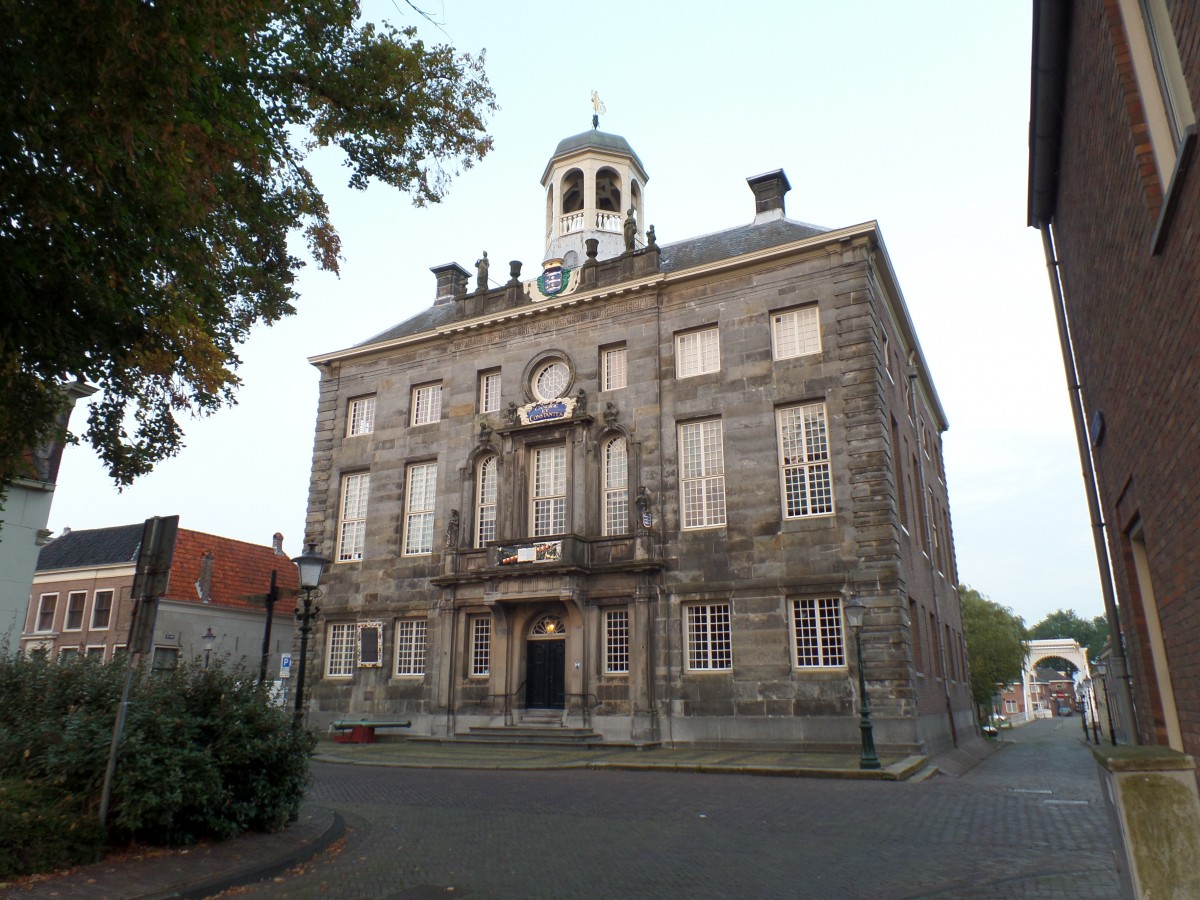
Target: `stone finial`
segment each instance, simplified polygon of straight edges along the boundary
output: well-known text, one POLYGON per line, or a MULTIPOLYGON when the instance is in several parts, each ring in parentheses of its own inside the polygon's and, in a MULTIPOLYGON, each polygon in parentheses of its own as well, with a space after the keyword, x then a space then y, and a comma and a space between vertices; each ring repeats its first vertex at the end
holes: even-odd
POLYGON ((518 260, 510 261, 510 284, 519 284, 522 267, 522 262, 518 260))

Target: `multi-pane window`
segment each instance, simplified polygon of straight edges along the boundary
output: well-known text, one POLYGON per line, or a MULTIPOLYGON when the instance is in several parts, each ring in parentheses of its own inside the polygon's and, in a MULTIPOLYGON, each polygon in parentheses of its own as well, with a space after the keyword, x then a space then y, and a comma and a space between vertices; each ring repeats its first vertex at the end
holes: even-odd
POLYGON ((825 406, 822 402, 800 406, 784 408, 777 411, 778 435, 785 517, 790 518, 829 514, 833 512, 833 497, 825 406))
POLYGON ((817 305, 811 305, 804 307, 780 312, 772 314, 772 333, 775 359, 782 359, 817 353, 821 350, 817 305))
POLYGON ((88 645, 85 650, 85 657, 91 659, 95 659, 102 662, 105 654, 105 647, 102 643, 101 645, 88 645))
POLYGON ((1013 714, 1017 712, 1018 705, 1016 699, 1005 699, 1005 712, 1008 714, 1013 714))
POLYGON ((726 520, 723 454, 723 435, 721 419, 682 424, 679 428, 679 441, 681 462, 682 528, 704 528, 724 525, 726 520))
POLYGON ((601 350, 601 389, 605 391, 617 390, 626 387, 627 383, 626 349, 624 345, 606 348, 601 350))
POLYGON ((479 379, 479 412, 488 413, 499 411, 501 394, 501 374, 498 370, 481 373, 479 379))
POLYGON ((604 616, 605 652, 605 672, 609 674, 628 674, 630 670, 630 618, 628 609, 605 610, 604 616))
POLYGON ((441 417, 442 393, 442 386, 441 382, 414 387, 412 394, 412 407, 411 424, 415 426, 439 421, 441 417))
POLYGON ((338 539, 338 547, 336 558, 338 562, 356 561, 363 559, 370 478, 369 473, 356 473, 343 476, 338 539))
POLYGON ((626 535, 629 531, 628 471, 627 443, 625 437, 614 437, 603 445, 604 515, 604 535, 626 535))
POLYGON ((491 623, 491 617, 482 616, 472 619, 472 633, 471 670, 472 677, 483 677, 490 675, 491 623))
POLYGON ((356 627, 355 623, 331 623, 329 627, 328 650, 326 664, 326 675, 330 677, 346 677, 352 675, 355 659, 355 653, 356 627))
POLYGON ((683 378, 720 371, 720 356, 718 330, 715 326, 701 330, 676 335, 676 378, 683 378))
POLYGON ((113 590, 96 590, 93 596, 93 612, 91 624, 91 629, 100 630, 108 629, 110 625, 114 592, 113 590))
POLYGON ((840 667, 846 664, 841 605, 840 598, 793 599, 793 616, 795 660, 797 667, 840 667))
POLYGON ((691 670, 727 670, 732 668, 731 629, 730 607, 728 603, 698 604, 687 606, 686 626, 687 632, 687 667, 691 670))
POLYGON ((76 646, 70 646, 60 648, 58 659, 60 663, 73 663, 79 659, 79 648, 76 646))
POLYGON ((531 384, 532 390, 537 400, 545 402, 563 397, 567 392, 570 381, 570 370, 567 364, 561 360, 551 360, 544 363, 535 371, 531 384))
POLYGON ((404 555, 421 555, 433 553, 434 509, 436 497, 436 463, 428 463, 409 466, 406 500, 404 555))
POLYGON ((353 436, 373 433, 374 429, 376 398, 372 395, 350 400, 348 411, 347 432, 348 436, 353 436))
POLYGON ((63 631, 77 631, 82 630, 87 593, 83 592, 70 592, 68 596, 68 603, 63 631))
POLYGON ((47 632, 52 631, 58 597, 57 593, 41 595, 37 620, 35 626, 35 631, 42 632, 47 632))
POLYGON ((566 529, 566 449, 564 444, 538 448, 534 451, 533 480, 533 507, 532 512, 534 536, 545 536, 563 533, 566 529))
POLYGON ((494 540, 496 536, 496 526, 498 483, 497 456, 491 455, 484 458, 478 467, 476 517, 476 534, 475 547, 484 547, 488 541, 494 540))
POLYGON ((176 669, 178 667, 179 655, 179 649, 171 647, 154 647, 152 657, 152 671, 167 671, 176 669))
POLYGON ((396 662, 395 675, 400 676, 424 675, 425 664, 427 631, 427 621, 423 619, 404 619, 396 623, 396 662))

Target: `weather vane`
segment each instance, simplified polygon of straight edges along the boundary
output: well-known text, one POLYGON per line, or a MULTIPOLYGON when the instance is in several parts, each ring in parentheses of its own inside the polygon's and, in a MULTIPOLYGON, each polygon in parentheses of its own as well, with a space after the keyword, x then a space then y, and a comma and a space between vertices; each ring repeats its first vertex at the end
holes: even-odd
POLYGON ((593 90, 591 93, 591 100, 594 112, 592 119, 593 129, 598 129, 599 121, 599 115, 606 113, 606 108, 601 100, 597 91, 593 90))

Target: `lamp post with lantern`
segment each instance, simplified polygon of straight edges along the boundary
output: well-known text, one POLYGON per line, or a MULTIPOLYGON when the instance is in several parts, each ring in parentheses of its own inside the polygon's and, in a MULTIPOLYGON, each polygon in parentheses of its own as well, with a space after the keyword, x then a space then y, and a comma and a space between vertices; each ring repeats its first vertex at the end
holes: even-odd
POLYGON ((317 552, 315 542, 306 544, 305 552, 292 560, 298 568, 300 587, 304 594, 302 608, 297 607, 293 613, 300 623, 300 650, 293 721, 293 728, 298 730, 302 727, 304 712, 304 694, 308 638, 312 628, 311 622, 320 612, 319 607, 312 607, 312 599, 328 561, 317 552))
POLYGON ((1104 686, 1105 705, 1109 730, 1110 739, 1113 746, 1117 745, 1108 684, 1109 664, 1102 661, 1093 664, 1092 669, 1100 678, 1104 686))
POLYGON ((212 629, 210 624, 206 630, 205 634, 201 636, 201 641, 204 653, 204 668, 206 671, 209 667, 211 653, 217 637, 212 629))
POLYGON ((859 768, 866 770, 876 770, 881 768, 881 763, 876 753, 870 716, 870 704, 866 686, 861 636, 866 607, 860 597, 851 594, 847 591, 843 593, 843 605, 846 622, 854 634, 856 650, 856 662, 859 684, 861 747, 859 768))

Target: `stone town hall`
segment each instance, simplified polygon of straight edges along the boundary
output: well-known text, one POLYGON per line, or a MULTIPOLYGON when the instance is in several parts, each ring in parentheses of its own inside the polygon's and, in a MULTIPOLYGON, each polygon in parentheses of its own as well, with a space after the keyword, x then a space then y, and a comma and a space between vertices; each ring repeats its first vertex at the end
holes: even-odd
POLYGON ((542 176, 546 214, 545 262, 533 278, 512 262, 508 283, 491 290, 485 258, 474 276, 456 263, 435 267, 436 297, 427 310, 356 346, 311 358, 321 377, 308 521, 309 538, 330 561, 313 651, 309 722, 319 729, 335 718, 409 719, 414 734, 461 738, 531 725, 606 742, 852 749, 859 745, 856 654, 843 614, 846 602, 864 602, 863 659, 880 753, 937 752, 972 725, 941 439, 947 425, 876 222, 826 230, 785 217, 786 177, 780 170, 748 178, 747 225, 659 246, 647 215, 646 169, 625 138, 594 129, 560 141, 542 176))

